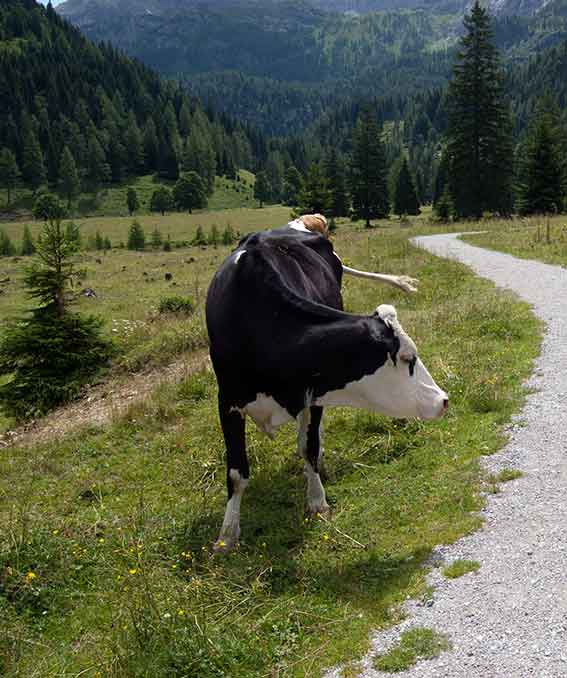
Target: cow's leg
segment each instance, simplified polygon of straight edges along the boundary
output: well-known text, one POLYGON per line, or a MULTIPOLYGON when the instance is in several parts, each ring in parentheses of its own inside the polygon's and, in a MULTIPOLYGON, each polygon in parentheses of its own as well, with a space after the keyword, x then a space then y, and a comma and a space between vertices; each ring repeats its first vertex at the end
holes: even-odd
POLYGON ((298 453, 305 459, 304 470, 307 480, 307 495, 309 512, 314 515, 318 513, 325 515, 330 511, 326 499, 325 491, 320 478, 320 462, 322 455, 321 437, 320 432, 323 408, 318 406, 311 406, 303 410, 298 417, 298 453))
POLYGON ((219 414, 226 446, 228 501, 222 526, 219 537, 214 546, 214 550, 219 551, 232 549, 237 543, 240 535, 240 508, 242 496, 249 480, 249 467, 246 452, 245 429, 245 418, 237 411, 232 411, 219 397, 219 414))

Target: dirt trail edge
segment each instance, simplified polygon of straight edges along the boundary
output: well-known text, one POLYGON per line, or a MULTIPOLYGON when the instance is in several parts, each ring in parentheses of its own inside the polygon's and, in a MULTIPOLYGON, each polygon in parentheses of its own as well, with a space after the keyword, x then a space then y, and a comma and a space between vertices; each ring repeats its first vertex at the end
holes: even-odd
MULTIPOLYGON (((534 390, 512 425, 509 442, 500 452, 486 459, 485 466, 492 472, 511 467, 521 470, 524 476, 503 485, 501 493, 489 496, 483 513, 484 525, 479 531, 449 546, 438 547, 434 555, 448 564, 462 558, 480 561, 480 571, 452 580, 445 579, 437 567, 428 578, 435 588, 432 601, 427 604, 410 601, 404 606, 408 616, 400 625, 374 636, 369 654, 363 659, 361 677, 375 678, 394 675, 373 670, 373 658, 396 644, 402 632, 415 627, 427 627, 447 635, 453 647, 434 660, 421 660, 409 670, 394 674, 407 678, 567 678, 567 269, 553 266, 471 246, 459 240, 457 233, 414 238, 412 243, 436 255, 457 260, 471 267, 477 274, 513 291, 532 305, 536 315, 547 323, 541 354, 527 386, 534 390)), ((327 673, 327 678, 339 678, 342 669, 338 667, 327 673)))
POLYGON ((179 381, 211 365, 207 350, 203 348, 168 365, 149 369, 138 373, 117 375, 104 382, 88 389, 83 397, 59 408, 44 417, 24 426, 19 427, 0 436, 0 450, 13 445, 28 445, 38 443, 53 438, 62 436, 82 426, 100 426, 123 413, 133 404, 149 396, 153 390, 162 383, 179 381))

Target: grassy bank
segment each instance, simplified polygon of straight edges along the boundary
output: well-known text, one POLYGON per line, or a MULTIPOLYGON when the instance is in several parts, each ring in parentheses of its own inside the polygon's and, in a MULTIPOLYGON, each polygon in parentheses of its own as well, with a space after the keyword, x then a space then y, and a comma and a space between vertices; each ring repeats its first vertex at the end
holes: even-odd
POLYGON ((567 221, 564 215, 549 218, 541 216, 518 219, 473 223, 464 225, 461 230, 483 230, 488 226, 488 232, 475 235, 466 235, 462 238, 471 244, 508 253, 520 258, 538 260, 546 263, 557 264, 567 268, 567 221))
MULTIPOLYGON (((438 423, 398 422, 352 410, 334 409, 326 414, 326 485, 333 512, 331 520, 306 520, 304 478, 295 454, 295 430, 286 426, 272 443, 248 425, 252 479, 243 502, 241 548, 226 557, 212 557, 209 550, 222 520, 225 499, 223 445, 217 420, 215 381, 210 373, 197 374, 179 386, 164 386, 149 399, 132 407, 128 415, 101 429, 90 429, 33 449, 1 450, 0 456, 0 620, 0 672, 9 677, 102 676, 189 677, 318 676, 324 667, 359 656, 367 646, 369 629, 392 624, 405 597, 426 595, 423 562, 435 544, 451 541, 478 527, 483 482, 478 459, 501 446, 503 427, 523 397, 520 386, 538 349, 540 329, 526 305, 475 277, 464 267, 412 248, 406 240, 414 231, 394 229, 370 232, 340 228, 335 246, 346 264, 419 277, 420 294, 410 297, 358 280, 345 281, 344 298, 349 311, 370 312, 381 302, 392 301, 434 376, 451 397, 450 415, 438 423)), ((205 252, 199 279, 204 290, 222 252, 205 252)), ((121 288, 133 286, 122 310, 137 308, 137 296, 151 284, 121 279, 121 288)))

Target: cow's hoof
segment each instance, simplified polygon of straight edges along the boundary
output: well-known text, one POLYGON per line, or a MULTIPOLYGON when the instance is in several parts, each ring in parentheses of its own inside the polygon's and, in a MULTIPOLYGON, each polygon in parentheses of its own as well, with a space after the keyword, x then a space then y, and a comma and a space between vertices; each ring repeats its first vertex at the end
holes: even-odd
POLYGON ((309 515, 315 518, 319 517, 328 518, 330 515, 330 509, 329 504, 324 504, 309 506, 308 511, 309 515))
POLYGON ((218 539, 213 545, 212 550, 214 554, 228 553, 233 550, 236 546, 238 542, 233 540, 225 539, 218 539))

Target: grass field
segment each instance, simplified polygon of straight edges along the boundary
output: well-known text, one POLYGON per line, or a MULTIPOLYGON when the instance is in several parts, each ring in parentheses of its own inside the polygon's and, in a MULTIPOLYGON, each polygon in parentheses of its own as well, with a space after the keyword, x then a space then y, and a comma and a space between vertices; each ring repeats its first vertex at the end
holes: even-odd
MULTIPOLYGON (((494 452, 503 442, 503 428, 523 397, 521 382, 528 374, 540 340, 540 328, 526 304, 473 276, 467 268, 412 248, 406 240, 418 230, 390 227, 370 232, 341 225, 334 242, 345 263, 420 278, 420 293, 410 297, 365 281, 348 279, 344 287, 345 303, 350 311, 369 312, 382 302, 395 302, 402 323, 415 339, 423 359, 452 400, 448 417, 436 423, 395 421, 353 410, 334 409, 326 414, 325 482, 333 512, 330 521, 305 519, 305 490, 300 461, 294 456, 295 430, 289 425, 271 442, 248 425, 252 479, 243 502, 241 547, 226 557, 212 557, 210 548, 222 520, 225 500, 223 446, 216 413, 215 378, 207 371, 176 386, 167 385, 108 426, 88 429, 34 448, 16 448, 0 451, 0 620, 0 674, 13 678, 97 677, 318 677, 325 666, 359 657, 367 647, 369 630, 394 623, 399 617, 398 605, 408 596, 427 596, 424 562, 435 544, 450 542, 478 527, 485 478, 479 468, 480 456, 494 452)), ((183 263, 191 251, 159 253, 112 252, 102 264, 89 263, 88 284, 102 293, 94 308, 108 318, 147 321, 155 300, 169 290, 158 274, 172 269, 177 291, 200 296, 226 249, 196 251, 193 264, 183 263), (142 282, 144 269, 156 278, 154 283, 142 282)), ((276 209, 250 212, 250 229, 284 222, 276 209)), ((162 223, 164 232, 188 228, 173 217, 162 223)), ((128 225, 102 220, 96 223, 117 234, 128 225)), ((162 324, 154 337, 157 344, 170 329, 162 324)), ((155 346, 141 355, 159 356, 155 346)))
MULTIPOLYGON (((128 216, 126 196, 129 187, 135 188, 141 207, 138 214, 148 214, 151 196, 158 186, 165 185, 172 188, 173 184, 156 179, 152 174, 134 178, 119 185, 108 185, 95 196, 89 193, 82 193, 73 204, 71 210, 71 215, 76 217, 97 216, 128 216)), ((224 177, 216 177, 214 191, 208 202, 208 210, 231 209, 241 207, 253 208, 259 206, 253 195, 255 178, 253 174, 245 170, 239 170, 240 181, 230 180, 224 177)), ((30 189, 19 188, 13 191, 11 206, 7 207, 7 195, 5 191, 0 191, 0 222, 2 219, 2 212, 8 212, 21 217, 31 213, 34 197, 30 189)))
POLYGON ((483 230, 488 227, 488 232, 480 234, 463 236, 464 240, 472 244, 508 253, 520 258, 541 260, 546 263, 555 264, 567 267, 567 218, 563 216, 557 216, 549 218, 542 216, 518 219, 494 221, 485 223, 468 224, 460 230, 483 230))

